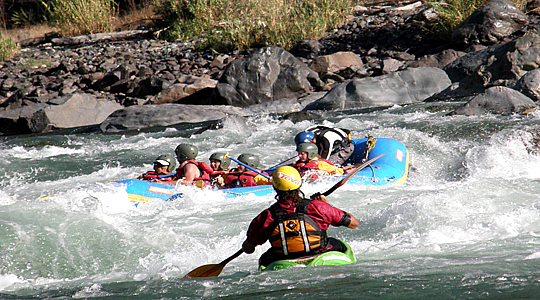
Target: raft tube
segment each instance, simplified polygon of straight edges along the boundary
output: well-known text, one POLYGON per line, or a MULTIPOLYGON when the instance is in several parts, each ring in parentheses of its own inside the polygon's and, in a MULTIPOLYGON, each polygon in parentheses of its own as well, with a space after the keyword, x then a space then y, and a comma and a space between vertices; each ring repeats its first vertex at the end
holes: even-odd
MULTIPOLYGON (((367 160, 384 153, 386 154, 350 178, 347 184, 368 185, 403 184, 407 178, 409 162, 409 153, 404 145, 400 142, 396 140, 387 138, 376 138, 375 147, 368 153, 367 160)), ((124 185, 130 200, 137 203, 146 202, 152 199, 158 199, 169 201, 183 197, 183 194, 175 191, 175 187, 170 185, 134 179, 128 180, 115 181, 114 183, 124 185)), ((265 185, 261 186, 245 187, 215 190, 226 194, 227 199, 252 194, 258 196, 265 196, 272 195, 274 192, 272 185, 265 185)), ((354 139, 355 150, 345 164, 359 164, 365 156, 366 143, 368 139, 354 139)), ((322 178, 312 182, 314 183, 336 183, 345 177, 343 176, 336 176, 322 178)))

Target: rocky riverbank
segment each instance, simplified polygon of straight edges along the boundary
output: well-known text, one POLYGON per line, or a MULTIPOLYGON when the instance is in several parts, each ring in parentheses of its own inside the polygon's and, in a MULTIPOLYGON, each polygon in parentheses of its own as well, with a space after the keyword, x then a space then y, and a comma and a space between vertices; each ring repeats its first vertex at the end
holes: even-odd
POLYGON ((276 46, 242 52, 218 53, 212 51, 197 51, 190 41, 168 42, 154 39, 151 31, 143 30, 78 37, 66 39, 49 37, 24 41, 20 53, 10 61, 0 63, 0 135, 28 134, 85 126, 95 126, 95 130, 107 132, 221 119, 225 117, 272 113, 284 114, 293 112, 411 104, 424 101, 461 99, 470 102, 451 114, 508 113, 527 113, 536 109, 536 103, 540 98, 540 80, 537 69, 540 64, 540 37, 537 14, 526 15, 507 0, 493 0, 478 10, 455 30, 451 40, 437 39, 429 29, 436 12, 421 2, 395 2, 367 7, 355 7, 349 20, 342 28, 331 32, 319 41, 305 41, 288 51, 276 46))

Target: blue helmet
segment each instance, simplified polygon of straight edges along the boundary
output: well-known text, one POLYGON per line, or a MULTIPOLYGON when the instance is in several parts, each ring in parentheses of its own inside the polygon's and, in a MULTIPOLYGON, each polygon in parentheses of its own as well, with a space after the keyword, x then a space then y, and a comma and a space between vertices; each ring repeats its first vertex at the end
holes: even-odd
POLYGON ((295 144, 297 145, 303 143, 310 143, 311 141, 314 137, 314 133, 313 133, 309 131, 305 131, 298 133, 295 138, 295 144))

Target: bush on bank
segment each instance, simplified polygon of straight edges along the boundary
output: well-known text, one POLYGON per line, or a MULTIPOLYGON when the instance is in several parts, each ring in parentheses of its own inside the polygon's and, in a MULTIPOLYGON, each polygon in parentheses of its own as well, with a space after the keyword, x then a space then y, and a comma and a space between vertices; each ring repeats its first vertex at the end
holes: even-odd
POLYGON ((350 0, 203 0, 162 0, 157 3, 156 8, 158 14, 162 16, 167 28, 166 37, 170 39, 185 39, 197 37, 201 40, 199 47, 211 47, 218 50, 245 49, 255 46, 280 45, 287 49, 299 41, 309 39, 318 39, 330 28, 336 28, 344 22, 349 14, 350 0))
POLYGON ((113 21, 116 14, 116 4, 114 0, 53 0, 50 7, 50 25, 59 29, 62 35, 69 36, 107 32, 110 32, 114 30, 113 21))
POLYGON ((4 35, 0 33, 0 61, 3 61, 11 59, 17 52, 19 48, 19 44, 14 41, 13 39, 5 37, 4 35))

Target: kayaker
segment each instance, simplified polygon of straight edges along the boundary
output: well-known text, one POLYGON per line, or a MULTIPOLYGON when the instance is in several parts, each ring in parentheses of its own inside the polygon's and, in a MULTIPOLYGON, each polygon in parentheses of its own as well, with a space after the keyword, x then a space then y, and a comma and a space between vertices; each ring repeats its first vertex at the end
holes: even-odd
POLYGON ((198 154, 198 149, 195 145, 189 144, 179 144, 175 150, 176 157, 180 165, 176 171, 176 174, 170 182, 175 184, 179 181, 181 184, 190 185, 195 185, 201 188, 210 185, 210 176, 209 174, 213 172, 210 166, 203 162, 199 162, 195 161, 198 154))
POLYGON ((260 257, 259 264, 266 267, 271 263, 278 260, 291 259, 316 255, 330 250, 335 251, 346 252, 346 246, 338 240, 327 236, 326 231, 330 225, 338 227, 342 226, 355 229, 359 224, 355 217, 329 204, 327 198, 320 194, 316 194, 309 199, 305 199, 303 192, 299 189, 302 184, 302 180, 297 170, 289 166, 279 167, 273 174, 272 181, 275 190, 277 203, 262 212, 251 221, 247 233, 247 237, 241 246, 244 252, 250 254, 254 252, 256 246, 264 244, 268 240, 271 244, 271 248, 260 257))
POLYGON ((172 180, 172 176, 165 176, 173 173, 172 172, 176 169, 176 159, 170 155, 161 155, 156 158, 153 163, 153 171, 149 171, 143 174, 136 179, 138 179, 155 182, 170 181, 172 180))
POLYGON ((346 129, 337 128, 321 125, 316 125, 306 129, 306 130, 297 134, 295 138, 295 142, 297 145, 301 143, 313 143, 317 145, 319 149, 318 153, 322 158, 331 162, 335 165, 342 166, 345 162, 352 154, 354 151, 354 144, 351 137, 350 131, 346 129))
POLYGON ((248 153, 244 153, 239 156, 237 160, 245 164, 263 174, 267 176, 267 177, 261 175, 254 171, 247 168, 241 164, 238 164, 237 168, 231 170, 225 177, 225 187, 231 188, 232 187, 245 187, 261 185, 268 185, 270 184, 268 180, 269 175, 265 172, 257 169, 260 161, 258 156, 253 154, 248 153))
POLYGON ((224 175, 228 173, 231 161, 230 158, 226 157, 226 153, 216 152, 211 155, 209 159, 210 163, 210 167, 211 167, 213 172, 210 175, 212 185, 219 187, 221 187, 225 184, 224 175))
POLYGON ((311 179, 317 179, 319 175, 343 175, 345 171, 343 169, 333 165, 330 161, 322 158, 318 153, 318 148, 316 144, 310 143, 301 143, 297 145, 296 150, 298 153, 299 160, 296 162, 290 165, 296 169, 300 174, 303 178, 305 174, 311 179))

